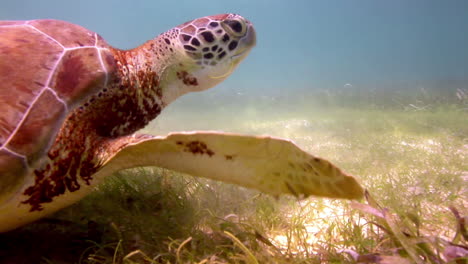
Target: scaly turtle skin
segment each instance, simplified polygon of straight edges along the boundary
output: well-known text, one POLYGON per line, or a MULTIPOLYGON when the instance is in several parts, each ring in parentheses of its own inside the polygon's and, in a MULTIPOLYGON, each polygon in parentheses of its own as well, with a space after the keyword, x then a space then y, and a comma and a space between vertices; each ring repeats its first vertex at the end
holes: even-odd
POLYGON ((214 86, 226 78, 255 45, 256 39, 252 23, 233 13, 200 18, 180 25, 132 50, 119 50, 108 45, 99 35, 79 26, 58 20, 0 21, 0 231, 7 231, 47 215, 84 197, 102 179, 118 170, 139 166, 159 166, 194 175, 237 184, 275 195, 289 193, 298 196, 315 195, 336 198, 356 199, 362 196, 363 190, 353 177, 347 175, 327 161, 306 153, 289 141, 267 137, 255 137, 215 132, 196 132, 172 133, 165 137, 132 134, 157 116, 165 106, 186 92, 204 90, 214 86))

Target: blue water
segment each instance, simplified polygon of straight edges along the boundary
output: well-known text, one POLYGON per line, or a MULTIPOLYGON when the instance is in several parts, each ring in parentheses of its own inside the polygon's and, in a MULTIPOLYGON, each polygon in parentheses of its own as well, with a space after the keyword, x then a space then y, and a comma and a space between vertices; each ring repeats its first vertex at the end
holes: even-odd
POLYGON ((468 1, 462 0, 398 0, 386 1, 364 0, 359 1, 337 0, 312 1, 308 0, 281 1, 277 0, 243 0, 231 1, 209 0, 152 1, 92 0, 67 1, 61 0, 16 0, 2 2, 0 10, 0 20, 17 19, 52 18, 65 20, 79 24, 99 33, 111 44, 120 48, 132 48, 181 23, 202 16, 228 12, 239 13, 252 21, 256 26, 258 37, 258 45, 237 71, 216 89, 226 92, 269 94, 280 95, 294 93, 295 89, 330 89, 349 86, 401 88, 427 86, 453 81, 462 88, 468 88, 468 1))

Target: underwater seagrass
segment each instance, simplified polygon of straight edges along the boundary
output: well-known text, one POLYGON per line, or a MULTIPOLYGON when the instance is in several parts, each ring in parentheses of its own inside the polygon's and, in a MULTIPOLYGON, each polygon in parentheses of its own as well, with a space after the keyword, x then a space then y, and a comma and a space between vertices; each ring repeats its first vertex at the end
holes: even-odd
POLYGON ((163 108, 183 94, 208 89, 223 81, 247 55, 257 42, 253 25, 241 16, 232 13, 205 17, 186 22, 131 50, 121 50, 111 47, 97 34, 74 24, 56 20, 0 21, 0 231, 10 230, 45 216, 84 197, 105 177, 119 170, 140 166, 157 166, 193 175, 236 184, 274 195, 291 194, 298 196, 313 195, 334 198, 356 199, 362 197, 363 191, 357 181, 327 161, 304 152, 290 141, 269 137, 259 137, 218 132, 191 132, 171 133, 164 137, 133 134, 159 115, 163 108))

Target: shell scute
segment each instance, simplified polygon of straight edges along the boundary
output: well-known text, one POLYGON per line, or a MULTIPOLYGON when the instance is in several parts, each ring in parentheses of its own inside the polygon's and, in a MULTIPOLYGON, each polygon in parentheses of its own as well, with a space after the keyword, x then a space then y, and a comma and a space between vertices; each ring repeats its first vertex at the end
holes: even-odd
POLYGON ((51 69, 59 58, 62 51, 61 47, 53 43, 45 36, 25 26, 21 27, 0 27, 0 114, 0 147, 7 140, 28 109, 32 101, 38 96, 47 80, 51 69), (20 39, 28 41, 17 41, 20 39))
POLYGON ((47 143, 61 124, 55 120, 65 119, 66 109, 64 104, 57 99, 56 95, 49 90, 45 90, 39 97, 22 123, 17 131, 8 143, 7 147, 16 153, 26 156, 31 160, 35 160, 40 157, 33 157, 34 154, 39 155, 43 154, 43 149, 47 147, 47 143))
POLYGON ((65 53, 57 66, 56 70, 51 80, 50 87, 54 89, 62 100, 66 101, 68 105, 73 106, 75 98, 84 98, 95 92, 96 87, 102 87, 105 83, 106 73, 101 66, 101 62, 99 58, 98 49, 92 48, 84 48, 68 51, 65 53))
POLYGON ((96 42, 96 34, 80 26, 66 22, 57 20, 34 20, 27 23, 48 36, 49 36, 66 48, 70 48, 86 46, 95 46, 96 42))
MULTIPOLYGON (((55 138, 68 113, 81 104, 91 95, 96 93, 107 85, 108 75, 113 72, 115 64, 110 48, 100 36, 80 26, 63 21, 51 20, 36 20, 32 21, 0 21, 0 114, 0 151, 4 150, 14 154, 26 161, 30 167, 34 167, 35 162, 43 157, 55 138)), ((16 170, 7 163, 4 164, 0 155, 0 169, 7 171, 16 170)))

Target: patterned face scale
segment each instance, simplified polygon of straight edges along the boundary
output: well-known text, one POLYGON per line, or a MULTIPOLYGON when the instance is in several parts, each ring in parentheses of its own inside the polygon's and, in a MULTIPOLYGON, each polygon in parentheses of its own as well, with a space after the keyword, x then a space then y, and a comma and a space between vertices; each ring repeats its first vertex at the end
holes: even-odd
POLYGON ((252 24, 248 21, 240 16, 233 14, 223 15, 201 18, 191 21, 179 26, 179 39, 188 55, 194 59, 198 65, 206 65, 215 66, 224 59, 231 58, 240 54, 246 50, 239 42, 249 42, 248 47, 255 45, 255 33, 252 24))

